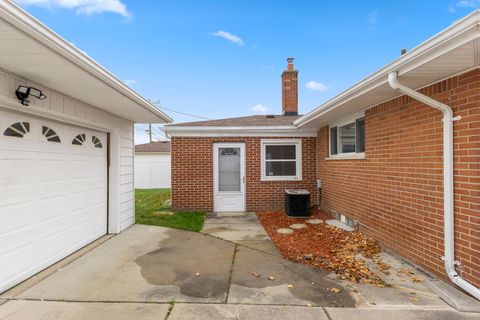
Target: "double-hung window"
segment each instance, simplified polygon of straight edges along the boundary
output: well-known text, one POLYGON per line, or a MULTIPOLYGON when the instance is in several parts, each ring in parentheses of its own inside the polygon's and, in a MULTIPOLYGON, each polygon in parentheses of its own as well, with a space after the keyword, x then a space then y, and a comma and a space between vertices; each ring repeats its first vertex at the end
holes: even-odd
POLYGON ((301 140, 279 140, 276 139, 272 140, 261 140, 261 176, 262 180, 301 180, 301 140))
POLYGON ((333 123, 329 126, 329 154, 330 158, 364 157, 365 147, 365 120, 363 112, 333 123))

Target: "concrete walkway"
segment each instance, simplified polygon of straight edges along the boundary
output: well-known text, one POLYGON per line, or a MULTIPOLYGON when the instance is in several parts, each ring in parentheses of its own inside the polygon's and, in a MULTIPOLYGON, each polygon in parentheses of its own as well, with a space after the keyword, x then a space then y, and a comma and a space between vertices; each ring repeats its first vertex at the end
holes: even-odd
POLYGON ((280 252, 270 239, 268 235, 260 223, 255 213, 249 213, 230 215, 226 215, 211 213, 207 215, 202 232, 221 239, 230 241, 249 248, 256 249, 269 254, 280 256, 280 252))
MULTIPOLYGON (((268 238, 258 239, 223 240, 206 234, 188 232, 158 227, 136 225, 74 260, 43 280, 23 290, 13 290, 0 296, 0 315, 0 319, 18 320, 29 319, 165 319, 278 319, 378 319, 390 317, 401 317, 405 319, 480 319, 480 314, 458 313, 432 294, 426 304, 412 303, 400 305, 394 301, 389 305, 384 302, 379 306, 362 304, 360 299, 330 274, 282 259, 277 252, 269 252, 268 245, 256 241, 268 241, 268 238), (334 293, 327 289, 334 287, 340 288, 342 292, 334 293)), ((383 295, 383 300, 388 300, 388 294, 379 290, 376 295, 383 295)), ((261 231, 251 229, 256 235, 261 231)))

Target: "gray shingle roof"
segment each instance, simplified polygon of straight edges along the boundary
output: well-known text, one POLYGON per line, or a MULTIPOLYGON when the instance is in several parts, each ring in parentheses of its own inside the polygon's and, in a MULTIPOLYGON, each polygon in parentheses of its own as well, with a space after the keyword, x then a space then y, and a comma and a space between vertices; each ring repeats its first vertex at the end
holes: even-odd
POLYGON ((200 121, 171 124, 166 127, 177 127, 182 126, 195 127, 218 126, 271 126, 292 125, 294 121, 300 117, 300 115, 293 116, 279 115, 257 115, 253 116, 250 116, 212 120, 200 121))
POLYGON ((150 143, 135 145, 135 152, 170 152, 170 141, 157 141, 159 142, 154 142, 150 143))

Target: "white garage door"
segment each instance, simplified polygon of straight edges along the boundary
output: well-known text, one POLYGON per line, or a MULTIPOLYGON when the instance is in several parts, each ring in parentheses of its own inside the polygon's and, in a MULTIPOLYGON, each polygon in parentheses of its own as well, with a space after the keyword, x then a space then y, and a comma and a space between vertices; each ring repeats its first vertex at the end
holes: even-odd
POLYGON ((107 134, 65 124, 0 110, 0 292, 6 290, 54 263, 103 235, 107 233, 107 134))

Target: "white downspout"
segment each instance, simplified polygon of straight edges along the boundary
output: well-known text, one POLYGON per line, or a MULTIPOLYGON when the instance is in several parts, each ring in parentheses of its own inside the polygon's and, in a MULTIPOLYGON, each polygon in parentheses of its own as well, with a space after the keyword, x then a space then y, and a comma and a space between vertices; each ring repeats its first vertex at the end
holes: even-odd
POLYGON ((453 121, 459 120, 461 117, 453 117, 453 112, 451 108, 444 104, 399 83, 397 77, 397 72, 391 72, 388 77, 390 87, 412 98, 436 109, 442 111, 443 115, 443 159, 444 165, 443 169, 444 175, 444 247, 444 262, 446 271, 451 281, 469 293, 480 301, 480 290, 465 280, 456 272, 455 267, 459 262, 455 261, 454 246, 455 239, 454 236, 454 190, 453 181, 454 177, 453 145, 453 121))

